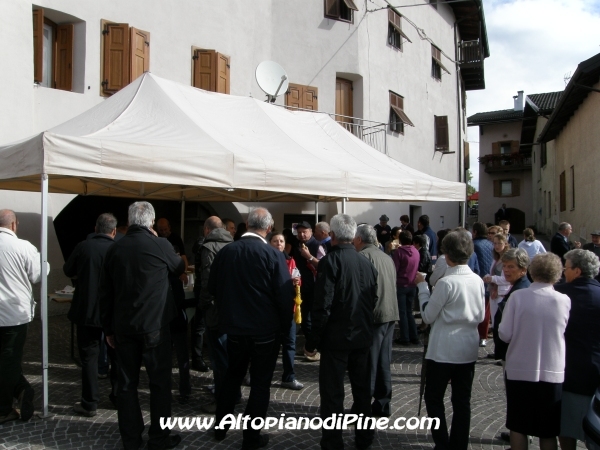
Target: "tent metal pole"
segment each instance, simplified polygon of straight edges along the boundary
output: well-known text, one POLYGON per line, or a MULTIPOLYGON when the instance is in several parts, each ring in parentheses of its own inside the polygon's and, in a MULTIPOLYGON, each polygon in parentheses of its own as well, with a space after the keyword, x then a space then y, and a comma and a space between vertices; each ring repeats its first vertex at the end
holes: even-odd
POLYGON ((346 214, 346 199, 345 196, 342 200, 342 214, 346 214))
POLYGON ((48 398, 48 303, 48 261, 47 257, 48 251, 48 175, 44 173, 41 176, 41 192, 42 196, 41 201, 41 289, 40 293, 41 311, 42 335, 42 402, 43 400, 42 418, 48 417, 48 407, 49 403, 48 398))
POLYGON ((319 221, 319 216, 318 205, 318 201, 315 201, 315 226, 319 221))
POLYGON ((181 216, 180 235, 181 239, 184 240, 185 222, 185 198, 186 197, 182 196, 181 205, 181 216))

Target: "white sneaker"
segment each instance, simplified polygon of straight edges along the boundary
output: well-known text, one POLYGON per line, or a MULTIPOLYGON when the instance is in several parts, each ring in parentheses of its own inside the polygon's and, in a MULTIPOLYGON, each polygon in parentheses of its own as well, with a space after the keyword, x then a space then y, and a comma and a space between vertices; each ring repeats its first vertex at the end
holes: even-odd
POLYGON ((318 352, 313 356, 311 356, 305 355, 305 358, 307 361, 314 362, 320 361, 320 353, 318 352))
POLYGON ((487 343, 486 339, 480 339, 479 343, 479 347, 486 347, 487 343))

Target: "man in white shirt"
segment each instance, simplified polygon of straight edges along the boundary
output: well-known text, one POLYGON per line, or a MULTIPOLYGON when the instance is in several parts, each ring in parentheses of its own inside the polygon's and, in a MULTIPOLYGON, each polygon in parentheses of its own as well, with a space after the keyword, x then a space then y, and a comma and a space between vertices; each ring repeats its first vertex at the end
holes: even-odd
POLYGON ((0 377, 0 423, 18 419, 26 421, 32 418, 34 390, 22 374, 21 363, 28 323, 33 320, 35 305, 33 298, 32 284, 39 282, 41 278, 41 257, 36 248, 30 243, 17 237, 18 220, 14 211, 5 209, 0 211, 0 377), (12 408, 13 398, 18 399, 20 414, 12 408))

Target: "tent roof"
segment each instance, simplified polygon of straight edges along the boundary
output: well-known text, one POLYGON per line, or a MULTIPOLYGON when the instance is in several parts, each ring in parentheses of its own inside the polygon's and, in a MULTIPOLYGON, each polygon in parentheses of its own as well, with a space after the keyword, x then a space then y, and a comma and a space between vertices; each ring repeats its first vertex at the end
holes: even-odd
POLYGON ((436 178, 408 167, 374 149, 344 129, 326 114, 292 111, 251 98, 212 93, 177 83, 146 73, 113 96, 69 121, 31 138, 0 148, 0 189, 40 191, 40 174, 49 174, 49 192, 158 199, 181 199, 203 201, 269 201, 336 200, 344 197, 355 200, 465 201, 465 184, 436 178))

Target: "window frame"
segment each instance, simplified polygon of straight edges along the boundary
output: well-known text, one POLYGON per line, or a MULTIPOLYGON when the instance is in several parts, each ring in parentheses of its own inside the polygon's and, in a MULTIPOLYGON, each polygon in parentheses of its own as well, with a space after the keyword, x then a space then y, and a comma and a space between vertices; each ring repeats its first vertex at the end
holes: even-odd
POLYGON ((434 115, 434 150, 446 153, 450 151, 449 141, 449 135, 448 116, 440 116, 434 115), (444 135, 440 136, 439 131, 445 128, 445 132, 444 135), (441 123, 445 121, 445 125, 441 123))
POLYGON ((329 19, 336 20, 348 23, 354 23, 354 11, 359 11, 355 4, 353 0, 324 0, 324 17, 329 19))
POLYGON ((449 70, 445 67, 441 60, 442 54, 441 49, 433 44, 431 44, 432 57, 431 76, 438 81, 442 82, 442 70, 449 74, 450 74, 449 70))
POLYGON ((559 206, 560 212, 562 212, 566 211, 567 207, 566 206, 567 201, 566 196, 566 172, 564 171, 560 173, 559 178, 559 206))
POLYGON ((403 51, 403 39, 411 43, 412 42, 408 37, 402 30, 402 15, 390 8, 388 11, 388 34, 387 43, 392 47, 400 51, 403 51))
POLYGON ((391 132, 404 135, 405 131, 405 125, 414 126, 413 122, 408 117, 404 111, 404 97, 392 91, 389 91, 390 112, 389 115, 389 128, 391 132))
POLYGON ((571 193, 570 197, 571 201, 571 209, 569 210, 573 211, 575 208, 575 179, 574 166, 573 164, 570 168, 571 188, 571 193))

